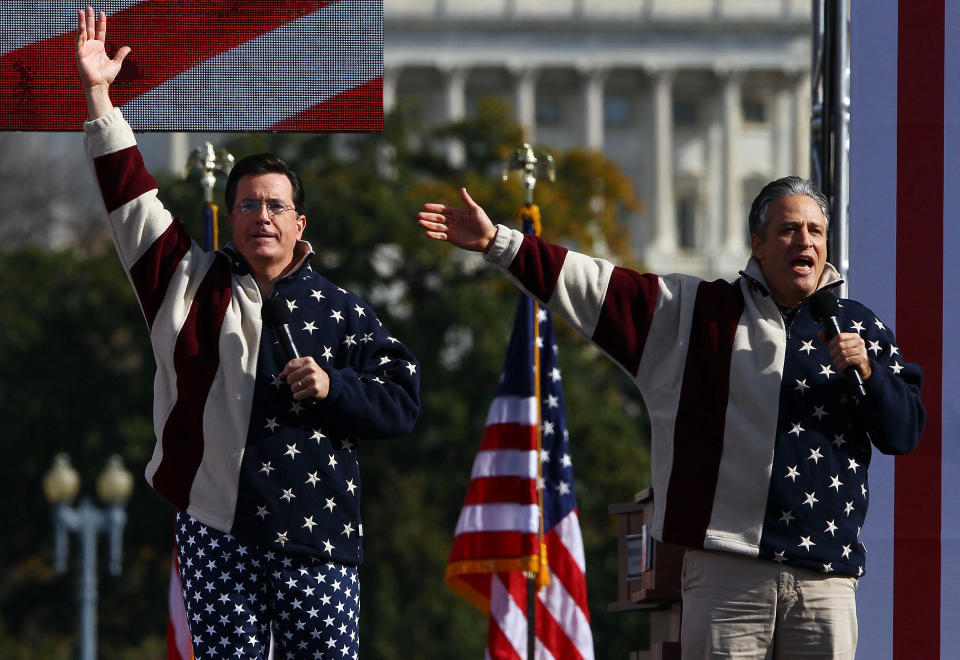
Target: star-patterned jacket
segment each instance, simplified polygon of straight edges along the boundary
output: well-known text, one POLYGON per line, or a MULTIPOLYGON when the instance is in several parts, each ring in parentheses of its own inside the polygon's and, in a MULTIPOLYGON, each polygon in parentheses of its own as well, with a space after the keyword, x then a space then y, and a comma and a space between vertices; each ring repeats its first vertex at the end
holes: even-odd
POLYGON ((331 378, 328 397, 309 406, 293 400, 289 389, 277 376, 286 363, 272 333, 261 321, 262 294, 247 264, 230 245, 215 253, 204 252, 159 202, 155 182, 145 168, 131 128, 118 109, 84 125, 87 150, 109 214, 109 228, 122 263, 135 290, 148 325, 156 361, 154 421, 157 442, 146 472, 147 481, 165 498, 206 525, 261 546, 349 563, 362 561, 358 446, 363 440, 396 437, 410 432, 419 412, 419 377, 416 359, 378 321, 372 309, 353 294, 331 283, 309 267, 310 245, 302 241, 296 245, 297 267, 274 285, 270 295, 283 298, 291 311, 290 329, 300 354, 312 356, 331 378))
MULTIPOLYGON (((921 368, 901 358, 893 335, 869 309, 854 301, 842 299, 839 320, 842 331, 859 333, 866 342, 873 374, 865 383, 866 396, 859 404, 847 394, 847 380, 835 372, 826 344, 816 337, 819 330, 804 302, 788 324, 768 292, 758 261, 752 258, 738 280, 707 282, 691 276, 642 274, 553 245, 501 225, 486 258, 501 267, 523 289, 540 300, 612 358, 640 388, 651 420, 653 488, 656 500, 652 533, 660 540, 688 547, 723 551, 789 563, 839 575, 858 576, 864 572, 864 549, 857 539, 868 504, 867 470, 873 446, 887 454, 909 453, 918 443, 926 416, 920 400, 921 368)), ((837 287, 841 278, 828 263, 819 287, 837 287)))

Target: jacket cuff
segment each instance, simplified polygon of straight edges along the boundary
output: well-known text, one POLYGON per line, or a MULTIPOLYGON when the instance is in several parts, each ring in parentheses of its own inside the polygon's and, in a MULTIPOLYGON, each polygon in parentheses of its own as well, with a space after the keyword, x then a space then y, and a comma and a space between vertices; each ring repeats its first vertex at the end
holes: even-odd
POLYGON ((501 224, 497 224, 497 233, 492 244, 484 254, 484 259, 494 264, 503 268, 508 268, 516 256, 523 241, 524 234, 517 230, 509 228, 501 224))
POLYGON ((111 112, 91 121, 85 121, 83 126, 88 154, 93 158, 116 152, 136 145, 136 141, 133 131, 124 118, 119 108, 115 107, 111 112))

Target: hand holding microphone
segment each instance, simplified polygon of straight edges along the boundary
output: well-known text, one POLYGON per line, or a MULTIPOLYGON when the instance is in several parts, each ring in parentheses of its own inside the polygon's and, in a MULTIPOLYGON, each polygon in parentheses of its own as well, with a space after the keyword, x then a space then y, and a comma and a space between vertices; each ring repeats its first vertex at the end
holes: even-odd
POLYGON ((834 364, 848 381, 855 396, 861 399, 867 395, 862 381, 870 376, 871 370, 864 342, 858 333, 842 333, 837 316, 839 312, 839 304, 834 295, 828 290, 820 289, 809 298, 809 307, 812 318, 823 326, 823 335, 830 345, 830 354, 834 364), (837 337, 841 338, 837 341, 832 341, 837 337))
POLYGON ((308 405, 314 405, 317 399, 324 399, 329 392, 329 376, 315 361, 311 356, 301 357, 290 332, 289 325, 291 314, 284 299, 274 297, 265 299, 261 312, 264 325, 269 326, 280 346, 286 363, 278 377, 285 380, 290 387, 295 400, 303 401, 308 405))

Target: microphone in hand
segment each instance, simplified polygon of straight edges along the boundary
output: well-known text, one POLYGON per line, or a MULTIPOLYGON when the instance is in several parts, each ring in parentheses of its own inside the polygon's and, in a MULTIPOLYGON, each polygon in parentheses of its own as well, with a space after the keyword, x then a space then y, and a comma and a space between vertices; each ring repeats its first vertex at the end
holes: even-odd
MULTIPOLYGON (((829 290, 820 289, 809 297, 809 307, 812 318, 822 325, 823 331, 829 341, 841 333, 837 316, 839 312, 839 304, 836 298, 829 290)), ((847 379, 855 396, 862 398, 866 396, 862 375, 856 366, 850 366, 844 371, 844 375, 847 379)))

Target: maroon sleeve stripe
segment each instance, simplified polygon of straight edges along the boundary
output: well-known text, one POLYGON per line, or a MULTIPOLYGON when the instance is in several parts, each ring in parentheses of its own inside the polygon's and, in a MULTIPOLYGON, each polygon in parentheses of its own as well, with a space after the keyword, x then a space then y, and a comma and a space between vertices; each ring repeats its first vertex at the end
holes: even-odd
POLYGON ((164 299, 171 278, 178 265, 191 246, 191 240, 180 220, 174 220, 165 232, 158 237, 150 247, 130 268, 130 276, 149 328, 152 328, 157 313, 164 299))
POLYGON ((135 145, 115 152, 94 158, 95 171, 107 211, 111 213, 121 206, 149 191, 157 188, 156 182, 146 169, 139 151, 135 145))
POLYGON ((745 304, 739 287, 721 279, 711 283, 703 282, 698 287, 674 433, 674 458, 665 500, 663 541, 691 547, 702 547, 711 516, 723 446, 726 410, 729 394, 729 377, 734 337, 745 304))
POLYGON ((634 376, 637 372, 659 295, 659 278, 652 274, 643 274, 617 266, 613 272, 605 295, 597 325, 592 338, 597 345, 634 376))
POLYGON ((528 291, 541 300, 548 302, 555 289, 557 281, 567 253, 567 248, 550 244, 531 234, 525 234, 520 248, 509 268, 510 273, 514 275, 528 291))
POLYGON ((530 450, 536 446, 536 427, 529 424, 511 423, 488 424, 484 431, 479 450, 515 449, 520 450, 530 450))
POLYGON ((499 503, 506 503, 526 505, 538 503, 535 480, 527 477, 483 477, 471 479, 465 499, 464 505, 475 505, 499 503))
POLYGON ((163 458, 153 478, 154 488, 182 510, 186 510, 189 502, 190 489, 203 456, 203 414, 208 394, 220 362, 219 338, 224 316, 232 296, 229 264, 227 258, 218 254, 213 265, 206 275, 198 290, 185 323, 179 334, 174 351, 174 366, 177 377, 176 402, 164 426, 162 437, 163 458))

